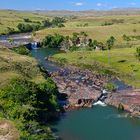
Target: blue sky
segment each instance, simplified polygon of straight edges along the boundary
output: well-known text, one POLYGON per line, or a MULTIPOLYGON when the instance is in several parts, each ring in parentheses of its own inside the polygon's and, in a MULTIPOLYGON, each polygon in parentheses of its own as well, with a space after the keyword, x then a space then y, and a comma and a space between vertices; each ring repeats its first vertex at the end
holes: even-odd
POLYGON ((9 9, 26 10, 89 10, 93 9, 100 10, 106 10, 114 8, 118 8, 133 7, 139 8, 140 6, 140 0, 0 0, 0 9, 9 9))

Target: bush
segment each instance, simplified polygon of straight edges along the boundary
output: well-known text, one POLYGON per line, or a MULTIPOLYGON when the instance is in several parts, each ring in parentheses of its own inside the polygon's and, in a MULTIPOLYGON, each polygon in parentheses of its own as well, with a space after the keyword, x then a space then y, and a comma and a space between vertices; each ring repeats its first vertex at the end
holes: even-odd
POLYGON ((52 24, 49 19, 42 21, 43 28, 44 27, 49 27, 47 28, 51 27, 52 24))
POLYGON ((33 31, 33 27, 29 24, 18 23, 20 24, 17 25, 18 30, 21 32, 29 32, 33 31))
POLYGON ((7 32, 6 30, 7 33, 5 34, 12 34, 16 33, 15 29, 13 28, 7 27, 7 32))
POLYGON ((58 91, 56 86, 54 82, 49 78, 44 83, 36 84, 32 82, 25 79, 16 79, 12 80, 10 84, 6 87, 2 89, 0 89, 0 107, 2 111, 0 113, 0 117, 2 117, 10 120, 14 120, 20 123, 17 123, 17 126, 21 133, 21 139, 40 139, 45 140, 46 138, 51 137, 52 139, 51 131, 45 126, 42 124, 45 122, 54 117, 52 116, 56 117, 55 114, 60 111, 60 108, 58 103, 57 100, 58 91))
POLYGON ((105 85, 105 89, 106 89, 111 92, 114 91, 116 91, 116 86, 112 83, 107 83, 106 87, 105 85))
POLYGON ((136 50, 136 55, 135 53, 136 58, 140 61, 140 47, 137 47, 136 50))
POLYGON ((49 35, 44 38, 42 42, 42 45, 50 48, 59 48, 60 47, 62 42, 63 42, 64 38, 62 35, 56 34, 53 36, 54 35, 49 35))
POLYGON ((13 48, 12 50, 19 54, 24 55, 30 55, 30 51, 24 46, 22 45, 17 48, 13 48))
POLYGON ((25 21, 23 22, 32 22, 30 19, 26 18, 22 19, 25 21))

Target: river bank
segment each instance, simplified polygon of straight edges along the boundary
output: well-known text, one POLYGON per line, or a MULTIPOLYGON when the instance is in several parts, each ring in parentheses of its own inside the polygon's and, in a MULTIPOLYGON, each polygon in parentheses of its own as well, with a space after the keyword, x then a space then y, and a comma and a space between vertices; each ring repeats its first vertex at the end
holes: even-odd
MULTIPOLYGON (((97 74, 95 74, 88 70, 82 70, 76 67, 70 66, 68 67, 67 65, 67 68, 63 68, 63 70, 56 72, 51 75, 53 79, 56 83, 61 94, 62 93, 66 93, 68 96, 68 100, 69 104, 70 105, 66 106, 66 110, 71 110, 83 107, 92 107, 94 102, 98 101, 101 95, 105 85, 108 81, 108 78, 104 76, 97 74)), ((131 88, 128 86, 129 87, 124 87, 123 89, 115 91, 116 92, 109 92, 107 96, 107 98, 105 98, 104 102, 109 105, 114 106, 117 108, 121 105, 125 111, 129 112, 132 116, 136 117, 140 117, 140 90, 131 88)))
MULTIPOLYGON (((59 53, 58 51, 54 52, 51 49, 51 53, 46 49, 34 50, 34 55, 43 65, 49 72, 57 85, 60 93, 64 93, 68 95, 68 103, 70 103, 66 106, 66 110, 71 110, 83 107, 92 107, 93 103, 96 102, 101 95, 101 92, 104 86, 108 81, 108 77, 103 76, 96 73, 94 73, 89 70, 83 70, 77 67, 69 65, 64 66, 60 66, 60 65, 51 61, 45 59, 45 58, 54 54, 55 53, 59 53)), ((124 110, 128 111, 134 116, 139 116, 139 108, 138 108, 140 101, 139 96, 140 98, 140 93, 139 91, 134 94, 136 95, 130 94, 136 91, 134 90, 136 89, 132 89, 126 86, 123 86, 124 87, 119 89, 122 89, 116 92, 110 93, 105 101, 107 104, 112 105, 118 108, 119 104, 121 104, 124 106, 124 110), (136 111, 135 106, 137 106, 137 113, 136 111), (136 102, 135 99, 136 97, 138 97, 136 102), (125 93, 129 92, 128 93, 128 94, 125 93)), ((116 85, 118 86, 122 86, 123 85, 121 83, 120 85, 116 85)))

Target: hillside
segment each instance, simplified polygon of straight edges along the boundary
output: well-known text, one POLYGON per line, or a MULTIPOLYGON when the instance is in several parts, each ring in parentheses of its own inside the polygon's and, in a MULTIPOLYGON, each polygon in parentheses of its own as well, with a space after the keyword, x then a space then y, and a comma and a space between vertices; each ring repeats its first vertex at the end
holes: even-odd
POLYGON ((37 13, 46 14, 49 16, 96 16, 94 17, 98 16, 96 17, 103 16, 109 16, 114 15, 112 16, 121 15, 140 15, 140 9, 138 8, 122 8, 124 9, 118 8, 114 8, 116 9, 106 10, 94 10, 90 9, 92 10, 81 11, 77 11, 61 10, 54 10, 50 11, 52 10, 47 11, 47 10, 41 11, 39 10, 33 12, 37 13))
POLYGON ((0 87, 5 86, 3 85, 8 85, 8 83, 11 79, 16 78, 23 78, 23 77, 28 79, 32 81, 39 82, 41 82, 45 81, 45 80, 40 70, 37 66, 38 64, 36 60, 30 57, 24 56, 14 53, 14 52, 7 49, 0 49, 0 81, 0 87))
POLYGON ((25 23, 24 19, 30 19, 31 23, 30 21, 29 24, 37 24, 37 23, 42 21, 42 20, 46 19, 46 15, 37 13, 30 12, 24 11, 7 10, 0 10, 0 34, 4 34, 8 32, 9 29, 8 28, 14 29, 16 31, 18 30, 17 27, 18 24, 21 23, 25 23))
POLYGON ((33 58, 28 56, 16 54, 16 53, 12 51, 5 48, 1 48, 0 51, 0 140, 7 140, 30 139, 36 140, 41 139, 55 139, 54 135, 49 127, 49 123, 44 121, 49 120, 54 120, 51 118, 60 117, 55 115, 62 111, 57 101, 58 91, 55 83, 48 77, 46 72, 41 68, 38 67, 38 62, 33 58))
POLYGON ((123 35, 132 36, 137 38, 138 39, 133 39, 130 41, 129 42, 132 46, 139 45, 140 41, 138 37, 140 33, 140 15, 130 15, 126 16, 122 15, 117 15, 115 16, 105 16, 97 17, 87 16, 77 17, 74 19, 70 19, 65 23, 65 27, 61 28, 47 28, 36 32, 36 34, 34 37, 34 39, 38 41, 42 41, 42 40, 45 36, 49 34, 53 34, 58 33, 65 36, 70 35, 72 35, 73 32, 79 32, 83 31, 87 33, 89 37, 95 40, 102 41, 100 42, 106 43, 106 41, 110 36, 114 36, 116 39, 115 47, 129 47, 125 45, 127 45, 127 42, 123 39, 123 35))

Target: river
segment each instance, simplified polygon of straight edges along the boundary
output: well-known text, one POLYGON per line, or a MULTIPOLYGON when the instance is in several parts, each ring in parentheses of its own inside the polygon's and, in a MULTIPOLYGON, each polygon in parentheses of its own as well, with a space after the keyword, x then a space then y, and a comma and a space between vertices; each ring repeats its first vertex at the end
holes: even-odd
MULTIPOLYGON (((140 140, 140 119, 132 118, 126 113, 122 112, 120 112, 116 109, 112 107, 108 106, 103 107, 98 105, 97 106, 93 106, 93 108, 84 109, 68 112, 56 123, 52 125, 52 128, 56 134, 62 138, 62 140, 140 140)), ((55 53, 59 53, 58 52, 51 49, 40 49, 38 50, 32 50, 32 55, 44 65, 50 72, 59 70, 60 68, 55 64, 45 60, 44 57, 52 55, 55 53)))

